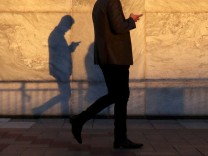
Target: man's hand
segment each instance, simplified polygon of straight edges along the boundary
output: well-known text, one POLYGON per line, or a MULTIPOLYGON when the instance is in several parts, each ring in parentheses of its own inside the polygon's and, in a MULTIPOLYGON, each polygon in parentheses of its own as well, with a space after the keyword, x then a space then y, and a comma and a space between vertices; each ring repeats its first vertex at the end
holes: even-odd
POLYGON ((141 19, 139 18, 143 16, 143 14, 135 15, 132 13, 131 12, 130 17, 136 22, 141 19))

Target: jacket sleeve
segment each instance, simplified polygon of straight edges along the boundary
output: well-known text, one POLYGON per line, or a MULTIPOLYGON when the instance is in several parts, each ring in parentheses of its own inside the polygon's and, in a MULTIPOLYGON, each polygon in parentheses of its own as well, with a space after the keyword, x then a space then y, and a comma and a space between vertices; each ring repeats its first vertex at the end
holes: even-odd
POLYGON ((133 19, 130 17, 127 19, 125 19, 120 0, 109 0, 108 6, 107 7, 107 11, 109 22, 110 25, 113 32, 119 34, 129 32, 129 30, 136 28, 136 25, 133 19))

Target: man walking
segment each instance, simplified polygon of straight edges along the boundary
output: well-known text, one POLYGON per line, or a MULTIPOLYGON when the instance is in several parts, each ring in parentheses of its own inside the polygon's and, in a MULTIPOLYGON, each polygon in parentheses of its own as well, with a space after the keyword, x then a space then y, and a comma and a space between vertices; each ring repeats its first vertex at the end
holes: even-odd
POLYGON ((97 0, 94 6, 93 11, 93 20, 95 36, 94 47, 94 58, 95 64, 98 64, 102 70, 107 87, 108 91, 108 94, 100 98, 84 111, 82 113, 71 118, 70 121, 72 125, 72 132, 76 140, 80 143, 82 143, 81 133, 84 123, 88 120, 92 118, 98 113, 105 108, 113 104, 114 104, 114 127, 114 149, 126 149, 139 148, 143 146, 142 144, 138 144, 131 141, 127 138, 127 128, 126 124, 127 112, 127 104, 130 92, 129 91, 129 67, 133 64, 132 51, 131 41, 130 36, 130 30, 136 28, 135 22, 137 22, 142 15, 138 15, 130 14, 130 18, 125 19, 123 12, 122 7, 120 0, 97 0))

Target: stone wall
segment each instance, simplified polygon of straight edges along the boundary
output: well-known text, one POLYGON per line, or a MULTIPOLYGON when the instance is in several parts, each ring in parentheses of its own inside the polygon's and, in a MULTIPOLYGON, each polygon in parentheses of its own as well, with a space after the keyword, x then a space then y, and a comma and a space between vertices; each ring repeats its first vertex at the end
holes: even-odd
MULTIPOLYGON (((77 113, 84 109, 99 97, 106 93, 106 89, 100 69, 93 64, 93 27, 91 13, 95 0, 6 0, 0 2, 0 81, 0 115, 64 115, 77 113), (56 83, 55 78, 49 74, 49 62, 62 64, 59 67, 65 71, 72 70, 70 88, 68 87, 68 83, 56 83), (57 28, 63 28, 64 24, 60 22, 66 15, 73 18, 74 22, 69 20, 71 26, 64 35, 59 33, 57 28), (67 51, 71 52, 70 57, 65 57, 56 53, 56 59, 52 60, 53 52, 60 51, 67 51), (76 47, 72 42, 80 42, 76 47), (67 91, 71 96, 66 96, 67 91)), ((137 29, 131 31, 131 35, 134 55, 134 64, 130 70, 130 78, 131 96, 129 100, 128 111, 128 115, 137 115, 144 116, 148 115, 189 116, 195 115, 199 116, 208 114, 208 105, 207 101, 208 85, 208 5, 207 0, 121 0, 126 18, 131 12, 145 14, 137 24, 137 29)), ((113 114, 113 106, 100 113, 107 115, 113 114)))

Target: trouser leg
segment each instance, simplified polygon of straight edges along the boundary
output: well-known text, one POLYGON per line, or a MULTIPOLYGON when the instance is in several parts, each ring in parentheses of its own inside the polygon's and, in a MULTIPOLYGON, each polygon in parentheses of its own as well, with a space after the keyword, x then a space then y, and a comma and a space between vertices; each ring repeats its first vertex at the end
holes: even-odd
POLYGON ((127 104, 129 96, 129 66, 125 65, 114 65, 110 66, 106 66, 102 67, 106 83, 108 90, 109 95, 111 96, 115 103, 114 110, 114 117, 115 121, 114 123, 115 127, 114 132, 115 141, 117 142, 121 142, 127 138, 126 134, 127 132, 126 120, 127 116, 127 104))
POLYGON ((115 121, 114 123, 115 127, 114 132, 115 141, 120 142, 128 137, 126 136, 127 130, 126 122, 127 112, 127 104, 129 96, 129 66, 127 65, 121 65, 123 66, 117 65, 103 65, 101 67, 105 80, 108 91, 108 94, 100 98, 94 103, 84 111, 80 114, 81 119, 83 123, 92 118, 98 113, 105 108, 109 106, 114 103, 115 103, 114 110, 114 117, 115 121))
POLYGON ((108 94, 100 98, 96 101, 84 111, 80 114, 83 114, 83 119, 86 120, 85 122, 90 119, 94 117, 101 111, 114 103, 113 99, 112 99, 108 94))
POLYGON ((80 119, 82 122, 83 123, 84 123, 88 120, 92 118, 101 111, 106 108, 115 103, 115 99, 112 95, 110 90, 112 90, 111 87, 112 89, 111 74, 113 72, 109 71, 109 68, 102 68, 101 66, 101 69, 103 73, 107 88, 108 88, 108 94, 103 96, 97 100, 90 106, 84 111, 79 115, 80 119))

